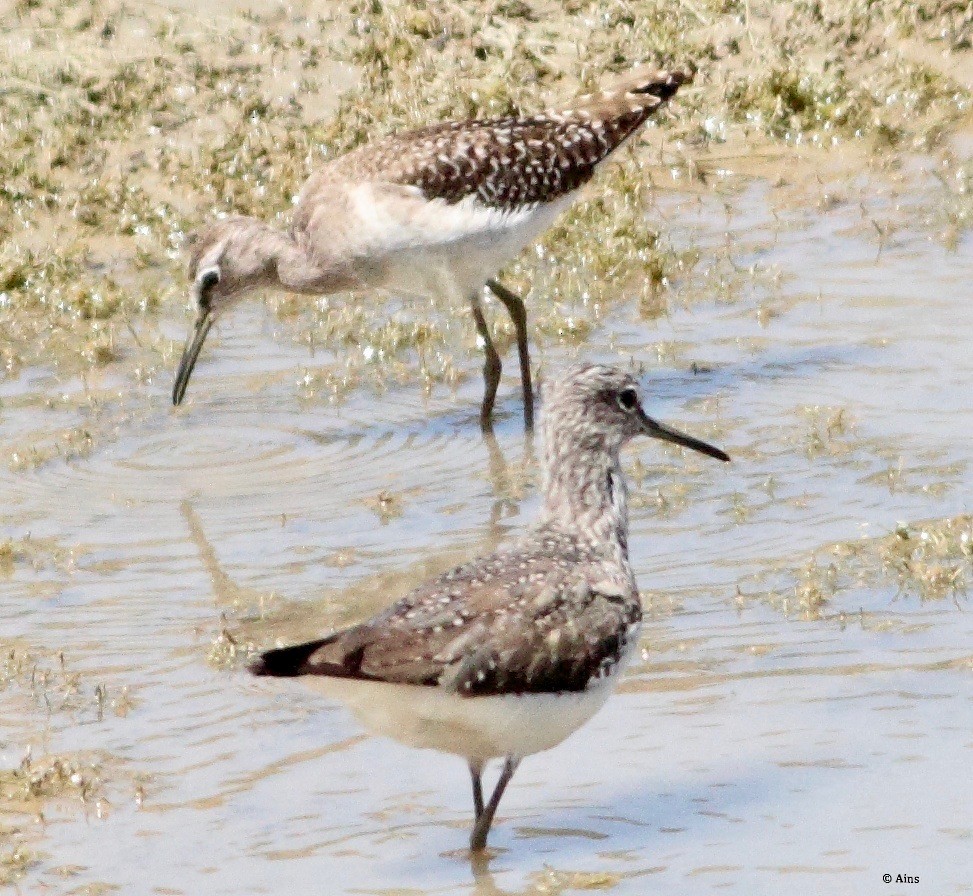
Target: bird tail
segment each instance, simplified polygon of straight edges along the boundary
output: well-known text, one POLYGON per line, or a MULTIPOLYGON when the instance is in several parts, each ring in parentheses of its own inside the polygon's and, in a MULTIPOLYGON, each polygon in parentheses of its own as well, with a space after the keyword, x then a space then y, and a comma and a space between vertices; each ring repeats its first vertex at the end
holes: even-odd
POLYGON ((667 102, 683 84, 692 81, 693 71, 689 67, 666 69, 645 66, 641 66, 620 77, 613 86, 598 93, 579 96, 565 108, 549 111, 548 115, 579 121, 625 119, 636 117, 644 120, 667 102))
POLYGON ((248 662, 247 667, 252 674, 259 676, 286 677, 295 677, 307 674, 311 671, 308 661, 313 654, 320 648, 334 639, 331 637, 267 651, 248 662))

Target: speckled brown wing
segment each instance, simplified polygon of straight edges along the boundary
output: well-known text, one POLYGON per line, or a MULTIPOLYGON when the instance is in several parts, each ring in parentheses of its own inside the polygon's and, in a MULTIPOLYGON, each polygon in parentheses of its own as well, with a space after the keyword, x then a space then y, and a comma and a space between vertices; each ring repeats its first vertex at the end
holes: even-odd
POLYGON ((632 73, 610 91, 578 98, 568 109, 547 111, 533 116, 441 123, 374 142, 333 161, 322 174, 322 179, 341 178, 351 181, 373 179, 418 188, 426 199, 441 199, 452 204, 471 196, 486 207, 510 211, 554 200, 577 189, 592 176, 597 165, 616 149, 679 89, 690 75, 683 71, 642 71, 632 73))
POLYGON ((550 538, 537 540, 527 549, 499 553, 467 564, 414 591, 375 619, 321 640, 265 653, 251 668, 258 674, 283 676, 319 675, 443 687, 468 696, 504 693, 547 693, 584 690, 591 682, 613 672, 642 616, 639 598, 633 587, 597 578, 602 564, 584 548, 550 538))

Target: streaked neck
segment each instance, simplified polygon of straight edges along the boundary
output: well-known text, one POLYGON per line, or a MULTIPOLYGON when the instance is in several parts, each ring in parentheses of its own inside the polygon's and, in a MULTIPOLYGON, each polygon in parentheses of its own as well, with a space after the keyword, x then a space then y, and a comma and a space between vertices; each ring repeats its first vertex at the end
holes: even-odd
POLYGON ((608 446, 600 441, 585 442, 555 433, 549 435, 545 449, 542 522, 556 524, 561 528, 578 531, 582 538, 608 547, 622 566, 628 567, 628 527, 627 488, 619 463, 619 446, 608 446))
POLYGON ((292 292, 314 295, 322 295, 353 288, 358 284, 346 266, 330 258, 323 258, 297 242, 288 234, 277 232, 279 238, 275 254, 277 278, 283 288, 292 292))
POLYGON ((276 286, 292 292, 313 295, 327 294, 356 287, 356 283, 347 266, 310 248, 305 244, 295 240, 293 236, 255 219, 246 220, 247 236, 243 253, 253 253, 256 257, 242 260, 241 267, 254 271, 261 271, 260 283, 254 282, 253 286, 263 285, 276 286))

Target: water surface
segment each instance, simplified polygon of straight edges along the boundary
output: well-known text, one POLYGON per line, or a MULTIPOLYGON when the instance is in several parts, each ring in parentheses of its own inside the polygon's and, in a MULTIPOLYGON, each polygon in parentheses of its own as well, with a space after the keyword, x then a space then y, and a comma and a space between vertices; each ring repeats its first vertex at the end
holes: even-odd
POLYGON ((503 802, 487 867, 472 869, 464 849, 472 810, 463 763, 368 736, 345 711, 295 687, 252 680, 235 664, 231 642, 270 644, 364 618, 424 577, 522 530, 537 513, 535 450, 523 438, 513 355, 508 356, 496 445, 483 439, 475 423, 479 359, 466 358, 467 378, 458 390, 359 389, 340 407, 305 396, 300 378, 340 353, 309 354, 260 304, 241 310, 212 337, 181 410, 169 407, 170 380, 162 376, 125 395, 110 381, 80 385, 38 369, 0 385, 0 441, 8 450, 82 423, 101 435, 89 453, 0 471, 5 535, 35 545, 0 576, 0 617, 5 648, 63 657, 85 699, 66 711, 37 705, 24 683, 7 687, 0 753, 5 768, 19 763, 24 751, 101 756, 106 780, 102 808, 67 798, 29 829, 38 858, 20 891, 194 894, 670 892, 960 893, 972 891, 973 621, 966 596, 930 601, 886 583, 843 588, 813 613, 788 599, 808 558, 832 543, 884 535, 898 524, 969 513, 973 476, 971 240, 948 252, 921 223, 930 185, 920 168, 898 186, 876 176, 842 181, 825 203, 806 182, 789 191, 784 161, 768 178, 723 177, 714 188, 676 184, 658 196, 657 210, 676 244, 698 247, 704 259, 664 319, 644 320, 633 303, 620 303, 584 347, 548 347, 541 358, 547 375, 577 357, 643 364, 650 413, 724 446, 735 459, 728 467, 652 445, 636 445, 625 457, 633 482, 633 561, 648 609, 642 658, 595 720, 557 749, 525 760, 503 802), (86 420, 69 399, 84 386, 104 390, 102 409, 86 420), (132 705, 96 712, 96 683, 116 702, 126 688, 132 705), (917 885, 884 885, 883 873, 918 875, 917 885))

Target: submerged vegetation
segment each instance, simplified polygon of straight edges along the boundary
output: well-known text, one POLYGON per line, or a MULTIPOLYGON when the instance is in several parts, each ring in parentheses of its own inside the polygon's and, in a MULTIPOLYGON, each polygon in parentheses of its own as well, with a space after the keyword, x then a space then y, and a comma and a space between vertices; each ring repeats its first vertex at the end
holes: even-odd
POLYGON ((973 516, 961 515, 956 517, 899 525, 886 536, 842 542, 819 549, 793 568, 759 577, 753 594, 766 598, 783 612, 811 619, 870 611, 885 612, 891 600, 936 601, 965 601, 973 581, 973 516))
POLYGON ((38 652, 18 646, 5 648, 0 667, 0 695, 6 711, 24 727, 26 748, 18 762, 0 767, 0 879, 0 885, 16 883, 40 860, 35 843, 42 837, 47 821, 80 811, 97 819, 106 818, 114 802, 131 795, 132 784, 124 780, 118 759, 103 752, 51 750, 51 720, 60 719, 70 726, 101 721, 107 715, 124 717, 134 705, 126 688, 114 690, 73 669, 63 653, 38 652))

